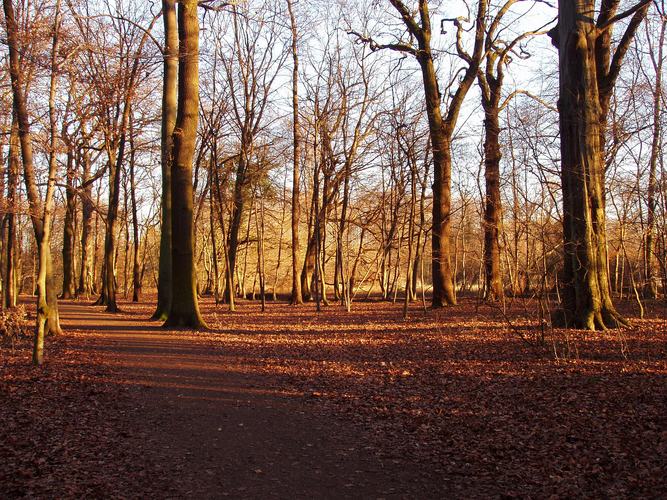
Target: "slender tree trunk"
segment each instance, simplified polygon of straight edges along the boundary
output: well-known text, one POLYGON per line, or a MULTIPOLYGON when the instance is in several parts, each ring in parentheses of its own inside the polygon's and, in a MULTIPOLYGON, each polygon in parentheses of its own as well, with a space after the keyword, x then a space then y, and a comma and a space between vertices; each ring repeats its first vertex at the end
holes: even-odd
MULTIPOLYGON (((223 211, 223 202, 221 190, 221 184, 217 167, 217 160, 214 164, 215 168, 214 167, 215 182, 212 182, 211 189, 215 188, 217 200, 218 217, 221 229, 223 242, 227 241, 227 233, 225 225, 225 217, 223 211)), ((229 258, 227 246, 223 243, 223 251, 225 262, 225 272, 226 282, 230 290, 233 290, 234 286, 234 278, 233 273, 229 264, 229 258)), ((232 313, 235 309, 235 301, 234 294, 230 293, 228 298, 229 310, 232 313)))
POLYGON ((300 169, 301 141, 299 123, 298 73, 299 69, 298 50, 298 34, 296 20, 294 13, 292 0, 286 0, 290 17, 292 40, 292 56, 293 60, 292 81, 293 126, 293 163, 291 228, 292 234, 292 288, 290 304, 302 304, 303 300, 299 270, 299 256, 300 246, 299 242, 300 194, 300 169))
POLYGON ((81 252, 79 283, 77 295, 82 295, 89 296, 94 293, 94 252, 92 239, 93 233, 93 221, 94 211, 93 190, 92 182, 90 182, 90 155, 87 148, 87 140, 84 144, 84 148, 80 153, 80 159, 82 163, 83 177, 82 209, 81 252))
MULTIPOLYGON (((127 168, 125 171, 123 186, 123 200, 124 204, 123 211, 123 224, 125 244, 124 252, 123 279, 123 297, 127 300, 129 289, 129 279, 128 279, 130 255, 130 238, 129 199, 130 195, 128 191, 128 181, 129 183, 127 168)), ((130 156, 132 155, 130 147, 130 156)), ((130 118, 130 124, 132 121, 130 118)))
POLYGON ((315 200, 318 194, 314 188, 312 194, 311 209, 309 215, 309 235, 300 279, 301 283, 302 297, 305 300, 311 300, 312 296, 312 278, 315 268, 316 242, 315 229, 315 221, 319 215, 315 211, 315 200))
POLYGON ((53 197, 57 164, 55 153, 56 141, 55 120, 55 101, 57 78, 56 60, 59 42, 60 10, 60 0, 56 4, 52 37, 51 70, 49 105, 50 137, 49 174, 45 198, 42 203, 36 181, 33 159, 32 140, 22 78, 22 72, 19 59, 19 30, 11 0, 3 0, 10 60, 9 65, 13 98, 13 108, 18 124, 19 139, 24 169, 24 175, 38 254, 37 307, 35 337, 33 353, 33 363, 40 366, 43 361, 44 338, 47 333, 61 333, 53 275, 51 267, 50 240, 51 221, 53 206, 53 197))
POLYGON ((285 183, 283 187, 283 199, 281 216, 280 225, 280 229, 278 245, 278 252, 273 284, 272 291, 272 298, 274 302, 277 301, 277 288, 278 284, 280 267, 282 262, 282 253, 284 230, 286 213, 287 201, 286 178, 285 183))
POLYGON ((63 247, 62 251, 63 261, 63 272, 62 299, 68 299, 73 298, 76 294, 74 263, 75 235, 76 203, 76 194, 74 189, 75 165, 74 152, 71 145, 68 145, 67 157, 66 198, 66 204, 63 237, 63 247))
POLYGON ((130 196, 132 216, 133 238, 133 270, 132 274, 133 288, 132 302, 139 302, 142 287, 141 278, 141 271, 139 259, 140 243, 140 237, 138 219, 136 195, 135 166, 135 157, 136 153, 134 141, 134 119, 130 120, 130 160, 129 164, 130 184, 130 196))
POLYGON ((16 249, 17 245, 16 231, 17 191, 19 178, 20 160, 20 144, 18 124, 14 113, 10 134, 7 189, 8 187, 7 200, 9 210, 6 216, 6 222, 7 226, 6 231, 5 285, 4 304, 5 308, 12 308, 16 306, 17 302, 17 272, 18 262, 16 249))
MULTIPOLYGON (((214 212, 214 206, 215 202, 214 193, 214 187, 211 183, 209 190, 209 220, 212 249, 212 260, 214 276, 214 293, 215 303, 219 304, 219 281, 218 254, 218 250, 214 212)), ((213 160, 214 155, 212 155, 210 168, 212 169, 216 168, 215 163, 213 160)), ((211 178, 213 177, 213 172, 212 170, 208 173, 211 178)))
MULTIPOLYGON (((242 139, 241 150, 238 163, 234 189, 233 200, 234 202, 231 221, 229 227, 229 232, 228 251, 230 264, 233 274, 236 270, 236 265, 239 242, 239 237, 245 204, 245 193, 247 181, 246 176, 248 165, 248 154, 246 140, 242 139)), ((230 287, 230 283, 226 284, 225 298, 228 299, 228 295, 233 294, 234 290, 230 287)), ((244 289, 245 273, 240 284, 241 288, 244 289)), ((243 290, 242 295, 246 295, 243 290)), ((247 223, 250 224, 250 218, 247 223)))
POLYGON ((202 330, 206 325, 200 314, 197 299, 197 282, 194 258, 193 201, 192 166, 196 142, 199 104, 199 23, 197 13, 197 0, 181 0, 178 9, 179 58, 178 71, 178 112, 173 134, 173 161, 171 166, 172 228, 172 235, 180 235, 172 240, 172 306, 164 326, 188 327, 202 330))
POLYGON ((649 174, 647 196, 647 223, 644 250, 644 280, 643 295, 648 298, 656 298, 658 289, 654 268, 655 236, 655 228, 657 201, 657 164, 660 153, 661 131, 661 101, 663 96, 662 90, 663 53, 665 42, 665 37, 667 25, 667 20, 663 14, 658 45, 657 55, 650 54, 656 77, 655 86, 653 90, 653 134, 651 152, 649 164, 649 174))

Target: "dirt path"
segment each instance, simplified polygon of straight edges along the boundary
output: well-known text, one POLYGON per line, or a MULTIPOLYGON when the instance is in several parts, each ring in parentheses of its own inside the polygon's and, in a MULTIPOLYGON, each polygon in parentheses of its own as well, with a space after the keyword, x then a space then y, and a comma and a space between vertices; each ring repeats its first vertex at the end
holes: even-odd
MULTIPOLYGON (((324 415, 304 393, 286 390, 276 377, 252 369, 253 361, 225 352, 224 345, 215 347, 190 333, 168 332, 137 317, 106 314, 87 305, 65 302, 60 305, 62 324, 68 331, 78 332, 74 349, 95 350, 103 354, 115 374, 115 382, 129 386, 127 404, 130 426, 146 436, 146 462, 166 463, 170 483, 160 487, 166 497, 217 498, 223 497, 244 498, 426 498, 442 496, 445 492, 424 477, 417 467, 396 459, 382 458, 372 449, 367 431, 333 415, 324 415)), ((147 470, 146 481, 159 480, 147 470)), ((115 492, 131 496, 133 492, 115 492)))

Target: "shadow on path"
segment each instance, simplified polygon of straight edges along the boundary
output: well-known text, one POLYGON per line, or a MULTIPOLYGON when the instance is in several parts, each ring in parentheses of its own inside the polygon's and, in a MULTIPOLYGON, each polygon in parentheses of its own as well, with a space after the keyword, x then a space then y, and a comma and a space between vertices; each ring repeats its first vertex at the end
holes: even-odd
POLYGON ((316 402, 300 393, 281 387, 277 376, 258 371, 256 365, 233 349, 226 353, 224 339, 214 347, 188 332, 168 332, 155 323, 108 314, 88 305, 64 301, 59 304, 63 327, 79 332, 82 339, 79 349, 96 349, 104 354, 118 377, 108 382, 129 386, 132 425, 141 427, 157 445, 154 450, 147 442, 146 454, 170 462, 181 497, 200 498, 430 498, 446 496, 437 486, 424 479, 420 471, 402 461, 380 458, 369 444, 368 432, 334 416, 315 411, 316 402))

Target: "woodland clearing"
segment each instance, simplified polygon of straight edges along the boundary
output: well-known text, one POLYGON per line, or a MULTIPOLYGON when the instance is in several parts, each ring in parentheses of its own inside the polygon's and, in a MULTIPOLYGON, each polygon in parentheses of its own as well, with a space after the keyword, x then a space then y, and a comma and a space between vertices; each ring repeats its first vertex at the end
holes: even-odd
POLYGON ((333 306, 316 315, 313 304, 295 307, 269 302, 264 314, 254 302, 241 301, 235 314, 205 298, 202 307, 210 332, 168 331, 145 319, 151 311, 149 303, 122 302, 120 315, 108 314, 84 302, 62 301, 61 312, 65 335, 47 340, 46 363, 40 368, 31 366, 29 338, 3 344, 0 361, 0 442, 0 494, 4 497, 245 497, 252 498, 327 497, 399 498, 553 496, 664 497, 667 493, 667 331, 663 307, 656 302, 647 320, 634 319, 634 328, 600 333, 540 329, 530 317, 536 305, 518 300, 508 304, 507 312, 466 298, 459 307, 425 312, 414 304, 408 320, 401 319, 401 306, 383 302, 357 302, 350 313, 333 306))

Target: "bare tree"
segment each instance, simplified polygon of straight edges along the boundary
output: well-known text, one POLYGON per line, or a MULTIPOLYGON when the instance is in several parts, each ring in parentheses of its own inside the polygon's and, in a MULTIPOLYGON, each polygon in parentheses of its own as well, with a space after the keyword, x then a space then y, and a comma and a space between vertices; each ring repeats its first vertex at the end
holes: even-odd
POLYGON ((588 330, 604 329, 628 324, 613 305, 607 270, 604 161, 605 139, 610 98, 626 52, 649 8, 651 0, 645 0, 622 12, 618 12, 620 0, 604 1, 596 17, 595 0, 560 0, 558 24, 549 34, 559 51, 560 97, 561 174, 563 198, 564 265, 562 281, 563 310, 554 319, 555 323, 588 330), (612 31, 616 22, 627 17, 631 18, 617 47, 612 52, 612 31))
POLYGON ((198 120, 199 98, 199 22, 197 12, 197 0, 181 0, 178 9, 179 59, 178 70, 178 109, 173 134, 173 152, 171 168, 172 234, 180 237, 172 239, 172 305, 165 326, 175 326, 199 329, 207 327, 200 313, 197 300, 197 288, 194 255, 192 164, 195 150, 198 120))

